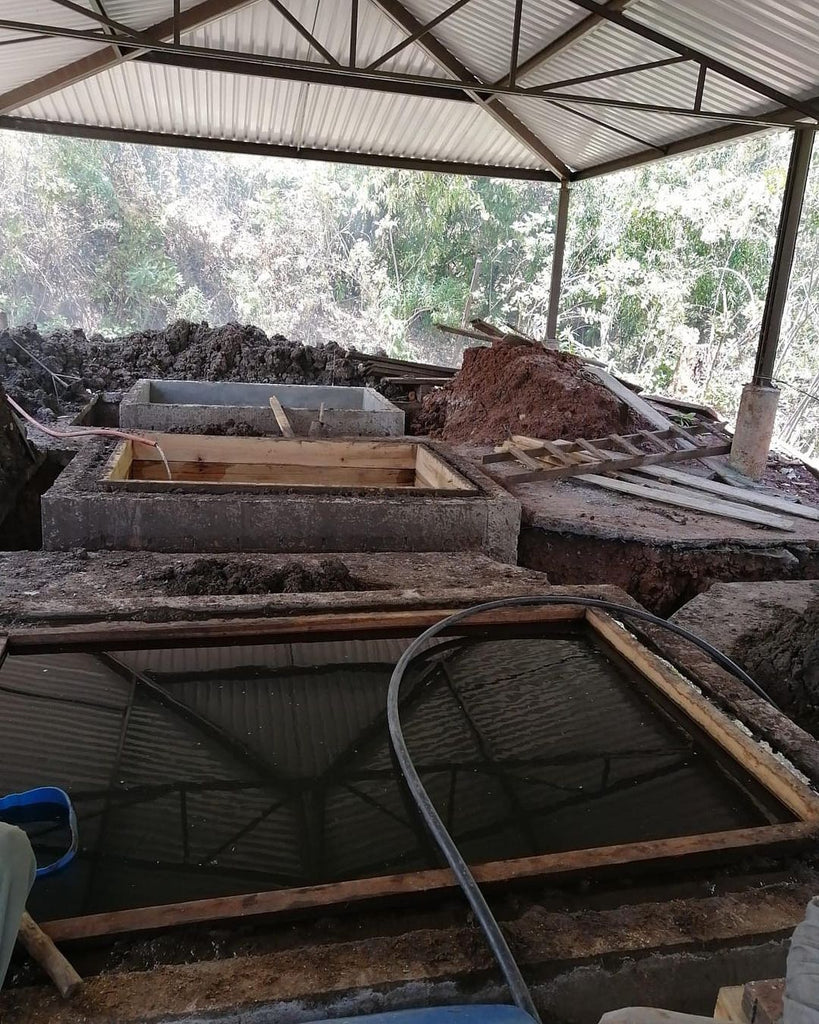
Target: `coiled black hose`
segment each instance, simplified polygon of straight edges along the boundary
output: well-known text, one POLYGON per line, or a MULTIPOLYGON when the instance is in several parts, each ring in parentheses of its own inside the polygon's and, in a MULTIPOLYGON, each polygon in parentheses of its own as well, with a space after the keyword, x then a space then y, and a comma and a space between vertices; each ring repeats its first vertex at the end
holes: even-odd
POLYGON ((397 759, 410 793, 432 836, 452 870, 478 921, 503 975, 515 1004, 536 1021, 540 1020, 530 992, 501 930, 469 868, 436 810, 416 770, 404 738, 399 711, 400 688, 407 666, 421 651, 427 642, 444 631, 477 614, 503 608, 532 605, 567 604, 604 610, 618 618, 636 618, 661 627, 691 642, 776 708, 774 701, 748 674, 714 646, 688 630, 639 608, 595 598, 555 595, 506 598, 470 607, 447 617, 426 630, 409 645, 397 663, 390 680, 387 701, 387 716, 390 735, 397 759))

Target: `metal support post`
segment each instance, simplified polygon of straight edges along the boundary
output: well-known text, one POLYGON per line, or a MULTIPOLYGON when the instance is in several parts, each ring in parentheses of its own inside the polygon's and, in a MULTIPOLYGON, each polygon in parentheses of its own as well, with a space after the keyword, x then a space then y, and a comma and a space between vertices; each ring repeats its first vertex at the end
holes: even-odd
POLYGON ((546 334, 547 347, 557 348, 557 323, 560 298, 567 229, 569 204, 569 184, 568 180, 563 180, 560 185, 555 232, 555 236, 551 276, 550 292, 546 334))
POLYGON ((814 137, 814 132, 795 131, 783 199, 782 208, 762 322, 752 384, 765 387, 771 386, 784 311, 786 303, 807 181, 810 168, 814 137))

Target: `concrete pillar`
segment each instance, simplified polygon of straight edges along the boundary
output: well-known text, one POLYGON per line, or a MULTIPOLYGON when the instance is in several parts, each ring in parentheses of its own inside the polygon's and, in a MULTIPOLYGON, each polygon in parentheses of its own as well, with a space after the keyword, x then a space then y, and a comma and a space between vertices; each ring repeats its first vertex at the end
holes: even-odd
POLYGON ((746 384, 743 388, 733 441, 729 460, 732 467, 752 479, 757 480, 761 478, 765 470, 775 423, 779 392, 776 387, 746 384))

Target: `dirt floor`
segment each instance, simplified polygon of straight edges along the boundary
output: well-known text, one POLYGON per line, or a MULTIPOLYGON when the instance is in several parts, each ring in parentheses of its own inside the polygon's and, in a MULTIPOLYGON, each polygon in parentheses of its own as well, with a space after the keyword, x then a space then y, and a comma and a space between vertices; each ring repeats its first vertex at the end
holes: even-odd
POLYGON ((614 432, 627 433, 648 427, 585 369, 583 361, 570 354, 544 350, 541 346, 515 340, 506 340, 489 347, 476 347, 465 350, 462 368, 449 384, 429 394, 412 426, 416 433, 427 433, 451 442, 488 443, 503 441, 512 434, 522 434, 549 439, 582 437, 595 438, 614 432))
POLYGON ((140 580, 140 586, 153 589, 157 584, 171 596, 224 595, 333 592, 357 592, 367 588, 353 576, 340 558, 326 558, 316 565, 297 560, 292 561, 282 566, 273 566, 232 559, 201 558, 189 563, 179 563, 156 570, 140 580))
POLYGON ((743 636, 736 645, 735 655, 743 666, 767 691, 792 719, 819 739, 819 600, 815 600, 801 613, 788 608, 782 609, 774 622, 770 623, 743 636))
POLYGON ((61 413, 77 410, 89 400, 89 392, 114 392, 126 390, 139 378, 263 381, 273 380, 287 384, 345 385, 364 386, 375 382, 365 377, 361 361, 334 342, 311 347, 277 335, 270 337, 257 327, 232 323, 219 327, 179 320, 162 330, 149 330, 111 339, 97 333, 88 336, 81 330, 62 330, 44 336, 32 325, 0 331, 0 379, 14 398, 41 421, 49 421, 61 413))

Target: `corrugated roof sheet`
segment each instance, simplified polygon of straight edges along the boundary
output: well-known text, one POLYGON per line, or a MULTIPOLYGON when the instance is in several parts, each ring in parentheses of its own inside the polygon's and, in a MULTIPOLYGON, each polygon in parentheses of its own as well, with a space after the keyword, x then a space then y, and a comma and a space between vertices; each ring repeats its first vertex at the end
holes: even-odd
MULTIPOLYGON (((549 150, 572 171, 581 172, 620 158, 663 154, 663 148, 729 123, 650 111, 582 105, 521 96, 498 97, 493 103, 511 112, 499 119, 485 110, 486 96, 473 94, 470 102, 213 70, 196 70, 128 60, 66 85, 33 90, 30 100, 15 92, 12 106, 2 104, 4 95, 101 48, 87 40, 49 38, 0 47, 0 113, 22 119, 29 129, 42 121, 110 132, 158 133, 229 144, 283 147, 282 153, 296 155, 305 149, 343 158, 400 161, 549 174, 549 150)), ((819 25, 815 0, 769 0, 738 4, 730 0, 631 0, 625 15, 754 77, 797 99, 819 95, 819 25)), ((439 80, 454 76, 429 49, 433 38, 483 83, 503 79, 509 70, 515 0, 471 0, 382 65, 381 70, 439 80)), ((182 34, 182 44, 329 65, 325 57, 266 0, 184 0, 183 11, 198 10, 201 23, 182 34)), ((520 77, 519 86, 529 87, 666 58, 671 51, 615 24, 600 22, 520 77)), ((691 107, 697 85, 697 67, 689 62, 567 88, 584 96, 691 107)), ((518 60, 525 62, 588 17, 589 11, 572 0, 524 0, 518 60)), ((322 0, 287 0, 288 9, 341 65, 349 63, 349 5, 322 0)), ((374 0, 360 0, 357 66, 367 66, 408 35, 374 0)), ((703 109, 746 116, 774 109, 778 104, 746 87, 709 71, 703 99, 703 109)), ((45 0, 6 0, 0 7, 0 18, 102 32, 102 26, 45 0)), ((142 30, 171 16, 173 0, 109 0, 105 7, 110 17, 142 30)), ((403 7, 422 25, 445 11, 449 0, 403 0, 403 7)), ((0 43, 16 36, 0 28, 0 43)))

